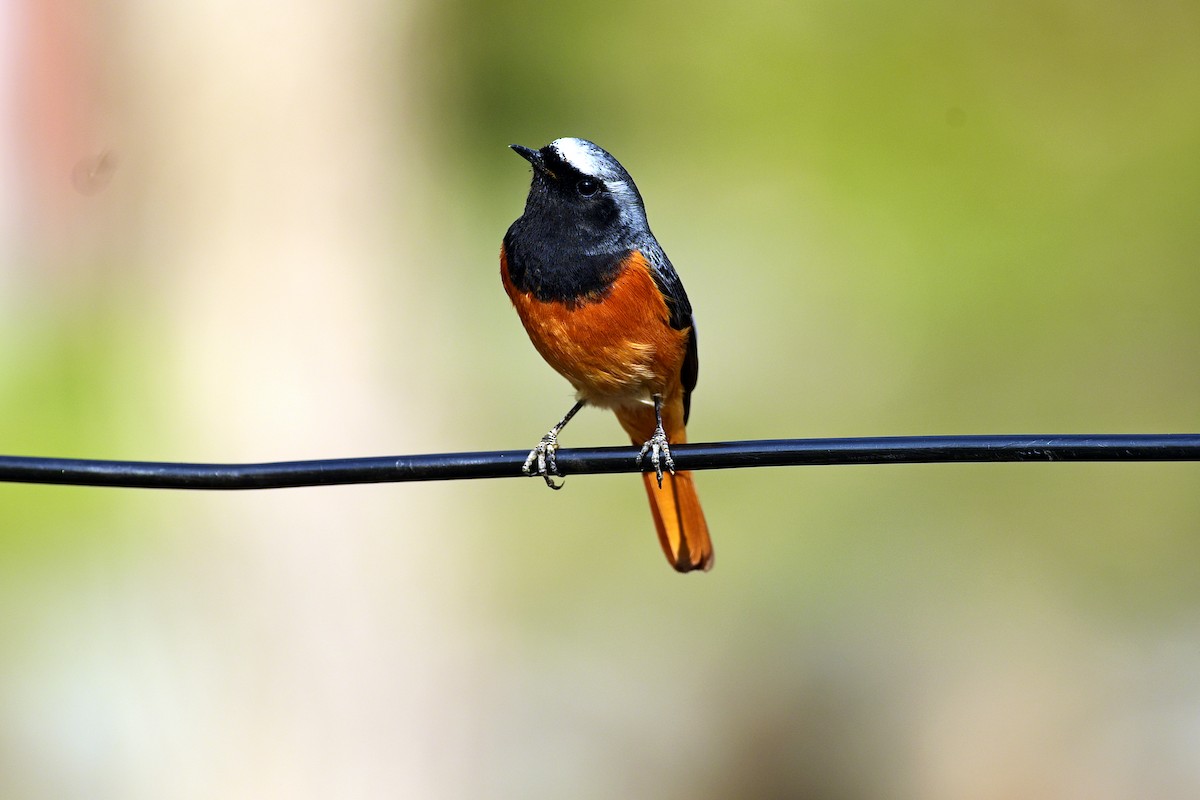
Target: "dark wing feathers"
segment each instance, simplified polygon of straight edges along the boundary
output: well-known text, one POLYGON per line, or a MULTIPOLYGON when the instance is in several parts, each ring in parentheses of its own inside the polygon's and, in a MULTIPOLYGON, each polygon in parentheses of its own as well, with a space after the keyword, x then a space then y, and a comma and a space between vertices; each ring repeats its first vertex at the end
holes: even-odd
POLYGON ((688 335, 687 349, 681 371, 681 380, 683 391, 684 423, 686 424, 690 415, 690 404, 691 394, 696 385, 698 376, 698 353, 696 329, 694 323, 688 335))
POLYGON ((657 242, 652 242, 638 248, 645 256, 652 269, 652 275, 670 310, 669 325, 678 330, 682 330, 692 325, 692 309, 681 281, 673 266, 657 242))
POLYGON ((655 240, 639 248, 646 257, 651 267, 653 279, 664 298, 670 312, 669 325, 678 330, 690 329, 684 361, 681 370, 681 381, 683 389, 684 421, 686 425, 690 412, 690 398, 698 378, 698 352, 697 339, 692 309, 681 280, 667 256, 655 240))

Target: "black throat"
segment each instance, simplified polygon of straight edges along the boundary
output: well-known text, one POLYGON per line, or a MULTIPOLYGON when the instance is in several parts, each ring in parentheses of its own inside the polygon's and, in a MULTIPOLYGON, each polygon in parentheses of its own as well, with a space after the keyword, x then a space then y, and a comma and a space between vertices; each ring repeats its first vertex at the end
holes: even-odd
POLYGON ((510 281, 517 290, 530 293, 542 302, 555 301, 572 304, 599 300, 615 279, 631 249, 617 246, 596 252, 594 237, 567 220, 556 219, 554 215, 527 213, 513 223, 504 237, 504 247, 510 281))

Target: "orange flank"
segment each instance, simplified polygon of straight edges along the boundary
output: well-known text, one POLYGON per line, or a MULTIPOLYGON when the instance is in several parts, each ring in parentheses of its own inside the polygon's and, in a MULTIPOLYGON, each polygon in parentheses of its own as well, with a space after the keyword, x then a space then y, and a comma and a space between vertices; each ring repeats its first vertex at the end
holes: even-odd
MULTIPOLYGON (((535 348, 551 366, 571 383, 581 398, 593 405, 612 408, 634 445, 640 446, 655 434, 656 423, 652 396, 661 395, 663 426, 670 444, 686 443, 681 375, 691 329, 676 330, 669 325, 670 311, 643 255, 635 251, 625 261, 606 290, 568 302, 539 300, 531 293, 517 290, 510 280, 506 255, 501 251, 502 281, 535 348)), ((653 472, 642 474, 662 549, 671 565, 680 572, 711 569, 714 550, 690 472, 664 473, 661 489, 653 472)))
POLYGON ((627 258, 610 286, 601 293, 566 303, 558 301, 539 301, 533 294, 516 290, 510 282, 505 254, 500 254, 503 284, 535 348, 551 366, 572 384, 581 397, 596 406, 613 407, 636 401, 646 401, 654 394, 668 395, 678 391, 681 365, 686 351, 689 329, 677 330, 669 326, 670 311, 651 274, 649 265, 642 254, 636 251, 627 258))

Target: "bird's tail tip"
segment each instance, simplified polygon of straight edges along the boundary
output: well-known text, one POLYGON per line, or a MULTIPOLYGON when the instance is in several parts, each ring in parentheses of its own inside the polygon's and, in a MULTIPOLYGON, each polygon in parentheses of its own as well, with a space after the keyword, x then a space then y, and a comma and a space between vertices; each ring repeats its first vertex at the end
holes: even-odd
POLYGON ((707 525, 691 475, 687 472, 663 474, 662 488, 658 487, 657 478, 653 473, 643 473, 642 477, 649 499, 660 544, 667 559, 674 569, 683 573, 694 571, 710 571, 714 562, 714 552, 707 525))

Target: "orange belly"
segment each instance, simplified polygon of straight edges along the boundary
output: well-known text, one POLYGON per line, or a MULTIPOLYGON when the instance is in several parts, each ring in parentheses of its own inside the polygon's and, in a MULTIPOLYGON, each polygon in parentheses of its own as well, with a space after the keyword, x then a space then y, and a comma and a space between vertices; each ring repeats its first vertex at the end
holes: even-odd
POLYGON ((572 384, 581 398, 595 405, 613 407, 649 401, 653 394, 671 395, 679 391, 680 371, 687 345, 688 329, 676 330, 669 325, 670 311, 651 274, 649 265, 641 254, 635 251, 625 262, 611 286, 600 295, 566 302, 537 300, 531 293, 516 290, 509 279, 507 260, 501 252, 502 281, 533 344, 546 361, 572 384))

